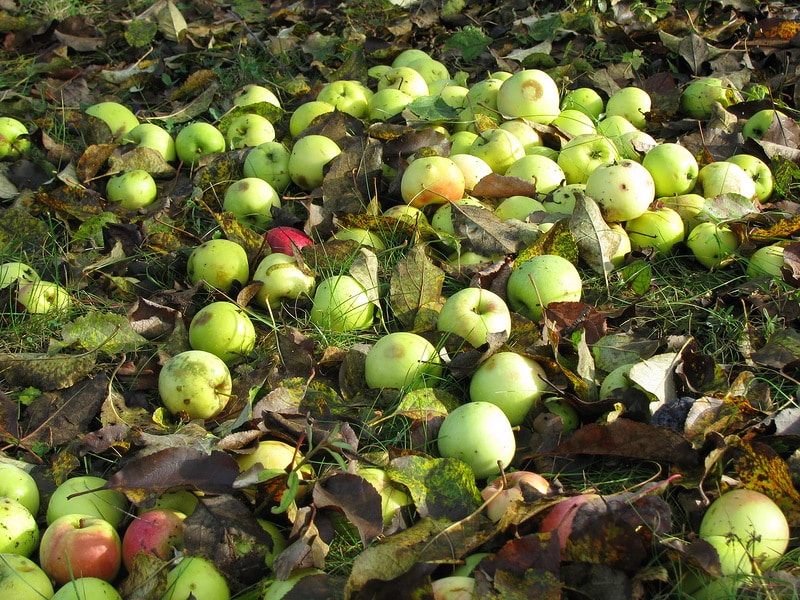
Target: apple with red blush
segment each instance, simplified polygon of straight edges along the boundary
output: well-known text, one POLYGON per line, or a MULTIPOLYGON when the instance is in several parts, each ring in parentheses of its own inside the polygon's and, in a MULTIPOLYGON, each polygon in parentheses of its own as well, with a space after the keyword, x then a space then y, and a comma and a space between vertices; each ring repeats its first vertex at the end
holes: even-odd
POLYGON ((487 503, 485 508, 487 516, 494 522, 499 521, 513 503, 523 499, 525 490, 532 490, 543 496, 547 496, 552 490, 549 482, 539 474, 531 471, 516 471, 496 478, 481 490, 481 496, 487 503))
POLYGON ((95 516, 76 514, 69 514, 58 518, 49 525, 42 535, 39 552, 39 564, 48 576, 58 584, 62 585, 77 577, 95 577, 108 581, 114 580, 118 574, 122 561, 121 541, 115 528, 106 520, 95 516))
POLYGON ((184 514, 170 509, 153 509, 135 517, 127 528, 122 538, 122 561, 126 568, 130 571, 133 561, 133 557, 140 552, 151 554, 165 560, 171 559, 175 551, 183 547, 184 514))
POLYGON ((269 246, 272 252, 277 252, 292 256, 295 250, 300 250, 306 246, 313 245, 314 241, 305 233, 301 230, 290 226, 278 226, 269 230, 264 234, 264 238, 269 246))

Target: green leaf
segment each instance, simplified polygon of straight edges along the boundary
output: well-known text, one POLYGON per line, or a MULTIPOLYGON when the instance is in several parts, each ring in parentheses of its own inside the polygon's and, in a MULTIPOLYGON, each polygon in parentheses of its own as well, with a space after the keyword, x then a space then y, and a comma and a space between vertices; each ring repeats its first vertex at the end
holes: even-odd
POLYGON ((487 50, 492 39, 488 36, 480 29, 476 27, 468 26, 453 34, 445 43, 444 47, 446 49, 459 51, 465 60, 469 61, 477 59, 483 53, 487 50))
POLYGON ((631 291, 638 295, 641 295, 647 292, 650 286, 651 276, 651 268, 650 264, 642 260, 637 260, 624 266, 620 271, 625 282, 631 291))
POLYGON ((148 343, 146 339, 133 330, 130 321, 126 316, 99 312, 94 312, 78 318, 64 326, 62 333, 62 342, 57 342, 53 344, 57 349, 74 345, 88 350, 99 349, 103 352, 110 355, 133 351, 148 343))

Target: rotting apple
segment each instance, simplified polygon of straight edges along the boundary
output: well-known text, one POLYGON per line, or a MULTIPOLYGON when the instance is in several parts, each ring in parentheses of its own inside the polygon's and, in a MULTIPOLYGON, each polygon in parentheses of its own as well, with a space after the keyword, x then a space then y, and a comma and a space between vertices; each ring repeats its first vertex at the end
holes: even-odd
POLYGON ((308 134, 296 140, 291 151, 288 166, 289 175, 293 182, 303 190, 310 191, 322 185, 324 178, 325 170, 329 163, 341 154, 341 149, 333 140, 323 135, 315 134, 308 134))
POLYGON ((579 301, 582 293, 582 280, 575 266, 569 260, 557 255, 543 254, 524 261, 515 267, 507 281, 507 298, 511 309, 534 321, 538 321, 542 318, 543 310, 550 302, 561 301, 579 301))
POLYGON ((217 301, 204 306, 195 314, 190 323, 188 335, 191 348, 195 350, 203 350, 214 354, 227 363, 231 364, 241 361, 251 353, 255 347, 256 331, 251 319, 243 309, 232 302, 226 301, 217 301))
POLYGON ((108 581, 113 581, 119 572, 121 564, 121 541, 115 528, 106 520, 95 516, 76 514, 67 514, 51 522, 43 533, 39 550, 39 564, 48 576, 58 584, 63 585, 77 577, 95 577, 108 581))
POLYGON ((498 474, 510 465, 516 451, 516 442, 512 427, 503 411, 495 404, 480 401, 466 403, 456 408, 446 416, 438 432, 437 445, 440 456, 460 459, 470 466, 477 479, 483 479, 498 474))
POLYGON ((79 514, 95 516, 107 520, 116 530, 128 514, 129 502, 123 493, 110 489, 102 489, 108 481, 104 478, 95 476, 83 475, 68 478, 59 485, 49 499, 46 514, 46 520, 48 524, 63 516, 70 514, 79 514))
POLYGON ((309 314, 309 319, 315 326, 336 331, 349 331, 365 329, 372 325, 374 317, 374 306, 363 286, 355 279, 347 274, 329 277, 320 282, 314 294, 312 308, 309 314))
POLYGON ((698 192, 706 198, 715 198, 723 194, 737 194, 749 199, 753 199, 757 197, 756 183, 746 171, 739 165, 728 161, 717 161, 705 165, 698 171, 697 184, 698 192))
POLYGON ((479 347, 486 343, 488 334, 492 333, 509 335, 511 330, 511 318, 509 309, 504 300, 497 294, 489 290, 476 287, 468 287, 454 293, 446 300, 439 313, 437 320, 437 330, 452 333, 461 337, 474 347, 479 347))
POLYGON ((477 582, 473 577, 465 576, 447 576, 432 581, 431 585, 433 600, 473 600, 477 598, 477 582))
POLYGON ((125 530, 121 544, 122 562, 130 572, 134 556, 140 552, 152 554, 164 560, 172 558, 175 552, 183 548, 183 535, 185 515, 176 511, 165 509, 154 509, 135 516, 125 530))
POLYGON ((598 166, 615 162, 619 157, 617 148, 613 141, 606 137, 598 134, 585 134, 576 137, 566 143, 558 154, 557 162, 564 172, 567 184, 585 184, 589 176, 598 166))
MULTIPOLYGON (((758 248, 749 259, 746 270, 746 275, 751 278, 761 275, 770 275, 774 277, 781 277, 782 273, 781 269, 785 266, 784 247, 778 243, 758 248)), ((3 471, 0 471, 1 476, 3 471)))
POLYGON ((0 159, 7 158, 16 158, 25 153, 30 146, 30 142, 28 138, 28 130, 24 123, 12 117, 0 117, 0 159))
POLYGON ((605 111, 606 117, 618 115, 624 117, 638 129, 645 127, 647 120, 647 116, 650 112, 651 108, 652 100, 648 92, 640 88, 633 86, 629 86, 620 89, 611 95, 605 105, 605 111))
POLYGON ((223 210, 233 213, 237 221, 250 227, 256 231, 261 232, 265 231, 273 221, 272 208, 281 208, 281 200, 279 195, 272 185, 263 179, 255 177, 245 177, 234 182, 226 190, 223 201, 223 210))
POLYGON ((432 156, 419 158, 410 163, 403 173, 401 181, 401 196, 406 203, 418 208, 431 204, 440 204, 461 199, 464 195, 466 182, 463 173, 459 167, 452 159, 441 156, 432 156))
POLYGON ((663 143, 651 149, 642 160, 642 164, 650 173, 654 181, 656 197, 661 197, 685 194, 691 192, 696 185, 699 168, 697 161, 694 156, 689 150, 677 143, 663 143))
POLYGON ((226 152, 226 141, 219 129, 210 123, 196 121, 187 125, 179 131, 175 139, 175 145, 177 157, 181 162, 190 166, 195 166, 202 157, 210 154, 226 152))
POLYGON ((257 177, 267 182, 278 192, 283 192, 291 183, 288 166, 289 164, 290 152, 281 142, 273 141, 261 144, 250 150, 245 158, 242 170, 244 177, 257 177))
POLYGON ((104 101, 92 105, 86 108, 85 113, 100 120, 107 125, 113 138, 117 140, 139 125, 139 120, 129 108, 115 101, 104 101))
POLYGON ((212 239, 201 244, 193 249, 188 258, 187 265, 187 277, 194 286, 203 281, 208 285, 228 294, 236 284, 244 284, 249 278, 249 265, 247 255, 243 247, 235 242, 227 239, 212 239))
POLYGON ((122 596, 118 593, 113 585, 107 581, 94 577, 79 577, 66 583, 58 589, 51 599, 56 600, 122 600, 122 596))
POLYGON ((222 359, 215 355, 201 350, 188 350, 177 354, 168 359, 159 372, 158 381, 158 389, 161 400, 167 410, 174 415, 185 413, 191 419, 212 419, 221 413, 231 398, 232 381, 228 367, 222 359))
POLYGON ((662 255, 669 254, 676 243, 683 242, 685 235, 685 228, 683 220, 680 215, 674 210, 665 206, 648 209, 641 215, 626 222, 624 227, 630 241, 631 249, 640 250, 649 246, 656 252, 662 255))
POLYGON ((364 375, 368 387, 375 389, 390 388, 404 390, 410 390, 428 387, 435 387, 439 384, 442 374, 441 358, 433 345, 425 338, 412 332, 398 331, 383 336, 367 351, 364 367, 364 375))
POLYGON ((296 300, 303 297, 310 298, 315 286, 316 280, 311 273, 300 266, 294 256, 280 252, 276 252, 266 256, 257 266, 252 279, 255 282, 263 283, 252 300, 264 308, 277 308, 284 302, 288 300, 296 300))
POLYGON ((54 593, 53 587, 49 577, 33 560, 18 554, 10 553, 2 553, 0 557, 0 597, 12 600, 41 600, 51 598, 54 593))
POLYGON ((122 138, 122 142, 129 142, 135 144, 139 147, 145 147, 159 152, 166 162, 173 162, 177 157, 174 138, 167 130, 160 126, 152 123, 141 123, 126 133, 122 138))
POLYGON ((0 463, 0 497, 5 497, 10 498, 19 502, 28 509, 33 516, 38 515, 40 504, 40 493, 36 481, 27 471, 12 464, 0 463))
POLYGON ((702 222, 695 226, 687 237, 686 242, 687 246, 692 252, 697 262, 710 269, 717 268, 729 263, 739 246, 738 236, 726 225, 718 225, 712 222, 702 222))
POLYGON ((273 124, 266 118, 258 114, 251 113, 240 115, 233 120, 228 127, 226 134, 227 149, 231 150, 258 146, 275 140, 275 130, 273 124))
POLYGON ((34 314, 45 314, 54 311, 60 311, 68 309, 72 303, 72 299, 68 291, 60 285, 54 282, 42 280, 37 280, 32 282, 22 283, 17 291, 16 298, 17 302, 24 307, 27 312, 34 314))
POLYGON ((655 184, 652 176, 648 170, 639 163, 631 160, 623 160, 617 163, 598 166, 587 178, 585 192, 599 204, 605 219, 609 222, 621 222, 633 219, 643 214, 655 198, 655 184))
POLYGON ((307 246, 313 245, 314 241, 303 231, 294 227, 286 226, 278 226, 267 231, 264 235, 266 241, 273 253, 282 253, 291 256, 296 252, 307 246))
POLYGON ((150 173, 141 169, 134 169, 112 177, 107 181, 106 190, 107 197, 110 202, 115 202, 127 209, 136 209, 145 207, 151 204, 156 200, 158 193, 157 185, 150 173))
POLYGON ((0 553, 4 554, 9 553, 17 554, 28 557, 35 551, 39 541, 39 529, 34 515, 20 502, 12 498, 1 496, 0 501, 0 547, 0 553))
POLYGON ((558 86, 551 76, 545 72, 538 69, 525 69, 514 74, 504 81, 497 93, 497 107, 501 114, 511 117, 523 117, 537 123, 550 123, 559 113, 560 96, 558 86))
POLYGON ((680 110, 687 116, 694 119, 709 119, 713 114, 713 106, 717 103, 726 108, 743 100, 741 93, 734 87, 730 80, 714 77, 701 77, 690 82, 683 90, 680 97, 680 110))
POLYGON ((515 471, 499 477, 488 483, 481 491, 481 495, 486 503, 485 509, 487 517, 494 522, 499 521, 511 505, 523 499, 524 495, 523 490, 529 488, 542 496, 547 496, 552 490, 549 481, 537 473, 529 471, 515 471))
POLYGON ((184 600, 190 598, 197 600, 228 600, 230 596, 230 589, 226 579, 211 561, 203 557, 197 556, 184 556, 167 574, 167 588, 160 600, 184 600))

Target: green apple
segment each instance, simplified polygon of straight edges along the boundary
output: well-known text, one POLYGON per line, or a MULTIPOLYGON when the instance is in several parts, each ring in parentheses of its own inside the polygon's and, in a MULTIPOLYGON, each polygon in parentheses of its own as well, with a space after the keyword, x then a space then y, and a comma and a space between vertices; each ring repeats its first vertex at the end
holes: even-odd
POLYGON ((625 263, 627 255, 631 252, 632 248, 631 242, 627 232, 620 223, 613 223, 609 225, 609 234, 614 235, 619 239, 619 242, 616 250, 612 256, 608 257, 613 267, 618 268, 622 266, 625 263))
POLYGON ((702 222, 698 217, 705 205, 706 199, 701 195, 693 193, 664 197, 658 198, 658 201, 664 205, 676 211, 680 215, 684 222, 685 231, 687 235, 698 223, 702 222))
POLYGON ((375 231, 367 229, 355 227, 342 228, 333 235, 331 239, 344 240, 352 240, 363 246, 368 246, 377 251, 382 251, 387 248, 381 236, 375 231))
POLYGON ((27 283, 31 283, 40 280, 40 277, 34 268, 25 263, 17 261, 14 261, 0 264, 0 289, 4 289, 16 283, 21 285, 27 283))
POLYGON ((85 577, 95 577, 108 581, 115 580, 121 566, 121 541, 116 529, 107 521, 96 516, 70 513, 56 519, 46 527, 42 535, 39 550, 39 564, 48 576, 58 585, 64 585, 76 578, 85 577))
POLYGON ((453 207, 464 206, 474 206, 489 211, 488 207, 474 197, 467 196, 463 198, 452 202, 440 205, 433 214, 430 220, 430 225, 439 233, 442 240, 446 245, 453 245, 450 239, 456 235, 455 226, 453 222, 452 215, 453 207))
POLYGON ((474 84, 470 87, 466 97, 466 103, 464 108, 459 114, 456 126, 456 130, 461 129, 476 130, 476 115, 483 115, 495 122, 500 122, 500 116, 497 109, 497 97, 499 90, 503 83, 503 80, 490 77, 474 84))
POLYGON ((399 114, 412 102, 414 98, 405 92, 401 90, 393 88, 386 88, 371 95, 368 102, 367 113, 370 121, 387 121, 399 114))
POLYGON ((431 59, 430 55, 424 51, 414 48, 406 49, 399 53, 393 60, 390 66, 391 67, 409 66, 413 62, 424 59, 431 59))
POLYGON ((102 579, 95 577, 80 577, 65 583, 52 597, 54 600, 122 600, 122 596, 118 593, 112 584, 102 579))
POLYGON ((210 154, 226 152, 226 142, 225 138, 218 128, 211 124, 197 121, 189 124, 179 131, 175 139, 175 145, 177 157, 181 162, 190 166, 195 166, 202 157, 210 154))
POLYGON ((365 379, 368 387, 375 389, 389 388, 403 390, 410 390, 438 386, 442 373, 441 359, 434 346, 425 338, 415 333, 399 331, 390 333, 380 338, 367 352, 365 362, 365 379))
POLYGON ((759 571, 767 569, 781 557, 788 547, 790 536, 790 531, 785 515, 774 501, 762 493, 744 488, 739 488, 721 494, 709 507, 703 517, 698 533, 700 538, 706 540, 716 548, 720 556, 723 575, 750 574, 755 566, 759 571))
POLYGON ((661 197, 685 194, 691 192, 696 185, 699 168, 697 161, 692 153, 683 146, 676 143, 663 143, 652 148, 642 159, 642 164, 650 173, 654 181, 656 197, 661 197))
POLYGON ((641 215, 626 222, 625 227, 632 250, 640 250, 647 247, 653 248, 655 252, 665 255, 670 253, 674 245, 684 240, 685 234, 684 222, 680 215, 673 209, 667 207, 649 208, 641 215))
POLYGON ((744 169, 747 174, 752 178, 755 184, 756 196, 760 202, 764 202, 770 198, 774 190, 774 180, 772 172, 769 166, 762 160, 755 156, 748 154, 737 154, 726 159, 726 161, 736 164, 744 169))
POLYGON ((499 127, 513 134, 521 143, 526 154, 531 153, 532 149, 543 147, 543 139, 539 132, 523 119, 513 119, 501 123, 499 127))
POLYGON ((542 203, 546 212, 553 214, 560 214, 571 215, 574 211, 579 195, 585 192, 585 183, 574 183, 562 186, 554 190, 544 199, 542 203))
POLYGON ((300 580, 307 576, 324 575, 324 571, 311 567, 304 567, 293 570, 289 576, 285 579, 275 579, 268 581, 262 590, 263 594, 259 600, 281 600, 289 593, 300 580))
POLYGON ((12 464, 0 463, 0 497, 6 497, 20 502, 34 517, 38 515, 40 504, 40 495, 38 486, 35 480, 27 471, 13 465, 12 464))
POLYGON ((701 222, 692 229, 686 240, 687 247, 691 250, 696 260, 704 266, 710 269, 722 266, 728 262, 736 251, 739 245, 738 236, 726 226, 708 222, 701 222))
POLYGON ((598 392, 598 397, 601 401, 614 397, 613 394, 618 390, 625 390, 633 388, 642 389, 630 379, 630 371, 636 365, 631 363, 617 366, 604 377, 600 385, 598 392))
POLYGON ((683 90, 680 97, 680 110, 687 116, 694 119, 708 119, 713 116, 713 105, 718 102, 722 107, 726 108, 743 100, 742 96, 729 80, 713 77, 701 77, 690 82, 683 90))
POLYGON ((416 70, 408 66, 402 66, 398 67, 394 67, 383 73, 379 78, 377 84, 377 91, 389 88, 397 89, 407 94, 413 98, 427 96, 429 92, 427 83, 424 77, 416 70))
POLYGON ((742 134, 745 139, 753 138, 759 141, 774 124, 779 124, 781 120, 790 118, 785 113, 772 109, 764 109, 755 113, 747 120, 742 128, 742 134))
POLYGON ((477 582, 475 578, 466 576, 447 576, 431 581, 432 596, 436 600, 467 600, 477 598, 477 582))
POLYGON ((382 214, 385 217, 394 218, 412 225, 429 226, 428 218, 425 215, 419 208, 409 205, 395 205, 384 210, 382 214))
POLYGON ((187 262, 187 275, 190 282, 194 285, 204 281, 207 285, 227 293, 231 291, 235 284, 244 284, 249 278, 249 265, 246 252, 239 244, 227 239, 214 239, 203 243, 192 250, 187 262))
POLYGON ((495 128, 481 132, 470 147, 469 154, 480 157, 491 167, 493 172, 503 176, 510 165, 526 155, 524 147, 515 135, 504 129, 495 128))
POLYGON ((272 208, 281 208, 281 199, 275 189, 266 180, 255 177, 245 177, 231 184, 225 192, 223 203, 223 210, 233 213, 237 221, 250 227, 256 231, 261 232, 265 231, 273 221, 272 208))
POLYGON ((449 155, 450 157, 461 154, 469 154, 473 142, 478 136, 478 134, 472 131, 455 131, 450 137, 450 150, 449 155))
POLYGON ((502 220, 515 219, 522 221, 526 221, 531 214, 540 211, 545 212, 546 209, 543 203, 536 199, 528 196, 515 195, 504 199, 494 210, 495 215, 502 220))
POLYGON ((550 125, 555 127, 567 135, 570 139, 578 135, 597 133, 595 127, 593 118, 581 111, 576 109, 562 109, 550 125))
POLYGON ((561 301, 579 301, 582 293, 582 283, 580 275, 572 263, 558 255, 543 254, 524 261, 515 267, 507 281, 507 297, 511 309, 534 321, 540 321, 544 309, 550 302, 561 301))
POLYGON ((636 161, 628 160, 622 160, 617 163, 598 166, 589 176, 586 182, 586 194, 594 199, 600 206, 607 222, 619 222, 631 220, 643 214, 655 198, 655 184, 652 176, 646 168, 636 161))
MULTIPOLYGON (((467 104, 467 95, 469 91, 467 87, 448 82, 442 89, 437 92, 438 98, 448 106, 456 110, 462 110, 467 104)), ((429 92, 434 93, 433 88, 436 84, 435 81, 433 85, 429 85, 429 92)))
POLYGON ((71 304, 72 300, 68 291, 57 283, 42 280, 38 280, 33 282, 22 283, 17 291, 17 302, 25 308, 29 313, 38 314, 44 314, 54 311, 59 311, 66 310, 71 304))
POLYGON ((512 426, 521 425, 539 401, 543 393, 550 389, 544 369, 532 358, 510 351, 502 351, 494 354, 487 360, 479 365, 478 369, 474 372, 470 381, 469 394, 471 400, 489 402, 498 406, 506 416, 512 426))
POLYGON ((597 134, 613 139, 617 139, 627 133, 636 131, 638 128, 627 119, 621 115, 605 115, 596 125, 596 130, 597 134))
MULTIPOLYGON (((784 253, 784 249, 783 245, 773 244, 757 249, 750 258, 747 266, 746 273, 748 277, 752 278, 757 276, 766 274, 775 277, 782 277, 782 269, 785 265, 784 253)), ((2 475, 2 471, 0 471, 0 476, 2 475)))
POLYGON ((757 197, 755 180, 739 165, 729 161, 716 161, 703 166, 698 172, 697 185, 700 194, 707 198, 715 198, 723 194, 737 194, 749 199, 757 197))
POLYGON ((466 184, 464 176, 458 165, 451 158, 440 156, 420 157, 410 163, 401 176, 400 188, 401 196, 406 203, 418 208, 435 204, 441 204, 458 200, 464 196, 466 184))
POLYGON ((164 492, 157 497, 152 504, 145 508, 142 504, 137 509, 137 513, 142 514, 150 510, 158 510, 156 509, 170 510, 181 513, 187 516, 191 515, 195 510, 199 501, 198 495, 192 491, 187 489, 177 489, 164 492))
POLYGON ((556 161, 563 171, 568 184, 586 183, 590 174, 600 165, 612 163, 619 159, 617 147, 610 139, 599 134, 584 134, 576 137, 565 144, 560 151, 556 161))
POLYGON ((358 281, 349 275, 340 275, 327 278, 320 282, 314 294, 313 305, 309 315, 310 322, 324 330, 343 331, 349 331, 365 329, 372 325, 374 317, 374 307, 366 291, 358 281))
POLYGON ((492 291, 476 287, 468 287, 453 293, 445 302, 441 309, 437 319, 437 330, 457 334, 474 347, 479 347, 486 343, 488 334, 495 333, 509 335, 511 330, 511 318, 509 310, 504 300, 492 291))
POLYGON ((338 110, 359 119, 365 118, 368 114, 369 110, 369 100, 373 93, 370 89, 359 81, 351 80, 336 80, 325 85, 319 92, 316 100, 326 102, 332 105, 338 110))
POLYGON ((200 309, 191 320, 189 328, 189 342, 192 349, 197 350, 203 350, 214 354, 229 364, 241 361, 251 353, 255 346, 256 334, 254 326, 250 318, 242 308, 230 301, 217 301, 207 305, 200 309))
POLYGON ((7 158, 16 158, 28 150, 30 146, 30 142, 27 137, 28 133, 27 127, 20 121, 12 117, 0 117, 0 159, 7 158))
POLYGON ((420 57, 409 62, 406 66, 410 67, 422 75, 426 82, 429 86, 436 81, 450 79, 450 74, 446 65, 442 62, 429 57, 420 57))
POLYGON ((560 96, 558 86, 551 76, 545 72, 537 69, 526 69, 515 73, 503 82, 497 94, 497 107, 500 113, 512 118, 523 117, 537 123, 550 123, 559 113, 560 96))
POLYGON ((129 131, 122 137, 122 141, 135 144, 139 147, 144 147, 152 149, 160 153, 166 162, 173 162, 177 157, 174 139, 171 134, 162 127, 151 123, 141 123, 129 131))
POLYGON ((393 483, 385 471, 378 467, 360 466, 355 473, 362 477, 374 487, 381 497, 381 510, 383 519, 384 527, 390 526, 395 516, 400 509, 411 504, 412 500, 408 493, 401 487, 393 483))
POLYGON ((646 91, 638 87, 630 86, 617 91, 610 96, 606 104, 606 117, 618 115, 623 117, 633 124, 637 129, 645 127, 647 120, 646 118, 651 109, 651 97, 646 91))
POLYGON ((634 131, 625 133, 615 140, 621 158, 631 159, 637 162, 643 162, 643 157, 651 150, 660 145, 652 136, 645 132, 638 129, 634 131))
POLYGON ((516 442, 512 427, 503 411, 496 405, 489 402, 477 401, 461 405, 448 414, 442 423, 437 436, 437 446, 441 457, 459 459, 469 465, 477 479, 484 479, 498 474, 510 465, 516 451, 516 442))
POLYGON ((258 521, 262 528, 269 534, 272 539, 272 549, 265 554, 265 564, 268 569, 272 569, 274 564, 275 558, 288 547, 288 542, 284 534, 282 529, 272 522, 259 518, 258 521))
POLYGON ((107 198, 111 202, 115 202, 127 209, 136 209, 145 207, 151 204, 156 200, 158 193, 156 182, 147 170, 135 169, 109 178, 106 187, 107 198))
POLYGON ((449 159, 456 163, 464 176, 465 182, 465 192, 471 192, 480 180, 493 173, 491 166, 483 159, 469 154, 450 154, 449 159))
POLYGON ((273 91, 263 86, 254 84, 250 84, 245 86, 234 95, 232 103, 236 106, 245 106, 262 102, 268 103, 280 108, 281 104, 279 99, 273 91))
POLYGON ((341 154, 341 149, 333 140, 323 135, 309 134, 296 140, 291 151, 288 166, 289 176, 297 186, 306 191, 310 191, 321 186, 324 180, 325 170, 329 163, 341 154))
POLYGON ((174 355, 162 367, 158 377, 158 388, 161 401, 169 412, 174 415, 185 413, 191 419, 212 419, 221 413, 231 398, 232 383, 230 373, 224 361, 216 355, 200 350, 189 350, 174 355))
POLYGON ((267 182, 278 192, 283 192, 291 183, 291 178, 289 174, 289 165, 290 151, 281 143, 276 140, 258 145, 247 153, 243 166, 243 176, 248 177, 257 177, 267 182))
POLYGON ((605 110, 603 99, 597 91, 592 88, 584 87, 580 87, 568 91, 561 104, 561 109, 573 109, 581 111, 596 121, 605 110))
POLYGON ((309 127, 316 118, 322 115, 334 112, 337 109, 330 103, 317 100, 313 100, 300 105, 292 112, 289 123, 289 127, 290 133, 293 138, 297 138, 303 131, 309 127))
POLYGON ((0 553, 4 554, 9 553, 17 554, 28 557, 35 551, 39 543, 39 528, 34 515, 20 502, 12 498, 0 496, 0 539, 0 553))
POLYGON ((227 148, 231 150, 258 146, 275 140, 275 129, 271 122, 266 118, 257 114, 242 114, 235 118, 230 124, 226 133, 227 148))
POLYGON ((296 300, 303 297, 310 297, 315 287, 315 279, 313 275, 300 267, 294 257, 280 252, 276 252, 265 257, 258 265, 253 275, 253 281, 262 283, 253 300, 264 308, 277 308, 284 302, 288 300, 296 300))
POLYGON ((557 162, 543 155, 527 154, 511 164, 505 172, 506 177, 516 177, 536 185, 536 193, 546 194, 551 192, 565 183, 565 174, 557 162))
POLYGON ((53 587, 49 577, 37 564, 27 557, 12 553, 0 554, 0 597, 12 600, 44 600, 52 597, 54 593, 53 587))
POLYGON ((259 440, 252 452, 239 454, 236 459, 240 472, 244 472, 257 465, 263 471, 277 471, 291 469, 298 470, 299 477, 304 481, 311 481, 315 476, 313 466, 307 462, 301 465, 305 458, 302 452, 298 451, 294 446, 278 440, 259 440))
POLYGON ((129 504, 126 497, 120 492, 109 489, 101 489, 108 482, 104 478, 86 475, 68 478, 58 486, 51 496, 47 507, 46 518, 48 524, 52 523, 57 519, 66 515, 73 514, 91 515, 106 520, 117 530, 127 515, 129 504))
POLYGON ((196 600, 230 600, 230 590, 226 579, 211 561, 199 556, 184 556, 167 574, 167 588, 160 600, 185 600, 189 598, 196 600))
POLYGON ((549 414, 553 415, 560 419, 562 427, 561 432, 566 435, 577 429, 580 425, 580 416, 573 406, 563 398, 556 397, 543 400, 543 403, 549 414))
POLYGON ((138 119, 129 108, 119 103, 111 101, 107 101, 94 104, 86 108, 85 113, 99 119, 107 125, 111 133, 112 138, 117 139, 121 138, 126 134, 139 125, 138 119))

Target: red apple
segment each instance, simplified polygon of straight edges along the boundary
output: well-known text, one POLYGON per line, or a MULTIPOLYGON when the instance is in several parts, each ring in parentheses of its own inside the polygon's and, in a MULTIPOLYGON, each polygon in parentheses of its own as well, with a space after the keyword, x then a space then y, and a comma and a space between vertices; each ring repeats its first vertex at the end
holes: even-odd
POLYGON ((122 559, 126 568, 130 571, 134 555, 140 552, 153 554, 165 560, 170 559, 176 549, 181 549, 183 545, 183 523, 186 516, 182 513, 167 509, 154 509, 134 518, 124 533, 122 540, 122 559))
POLYGON ((69 514, 58 518, 49 525, 42 536, 39 553, 39 562, 41 567, 57 584, 62 585, 76 577, 95 577, 108 581, 114 580, 121 566, 122 556, 120 538, 113 526, 105 520, 94 516, 77 514, 69 514))
POLYGON ((499 521, 510 505, 523 497, 523 488, 528 487, 543 495, 547 495, 551 490, 549 482, 543 477, 537 473, 528 471, 516 471, 497 478, 490 482, 481 492, 482 498, 488 502, 486 506, 486 514, 494 522, 499 521))
POLYGON ((269 230, 264 234, 264 238, 272 251, 273 252, 279 252, 293 257, 295 248, 299 250, 306 246, 315 244, 313 240, 301 230, 293 227, 285 226, 278 226, 269 230))

